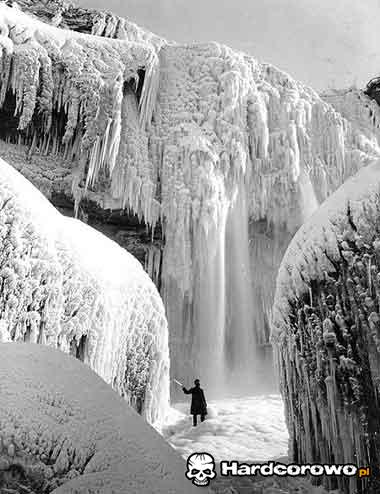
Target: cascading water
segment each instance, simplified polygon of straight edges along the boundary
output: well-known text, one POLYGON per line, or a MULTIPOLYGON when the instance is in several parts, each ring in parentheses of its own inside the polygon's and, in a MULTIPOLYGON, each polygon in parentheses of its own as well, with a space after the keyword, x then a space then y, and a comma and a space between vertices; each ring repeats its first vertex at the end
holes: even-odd
POLYGON ((195 307, 194 332, 194 343, 192 354, 198 354, 199 358, 197 365, 199 375, 205 380, 210 391, 215 394, 219 394, 224 385, 225 375, 225 363, 224 359, 226 295, 225 253, 225 237, 227 210, 226 206, 221 204, 219 222, 208 226, 208 231, 197 232, 195 246, 195 271, 198 275, 195 284, 196 290, 194 303, 195 307))
POLYGON ((256 349, 253 326, 252 285, 249 257, 248 210, 245 184, 242 180, 231 200, 221 202, 217 222, 207 226, 207 230, 195 231, 194 271, 198 275, 194 281, 195 291, 194 307, 195 313, 193 332, 194 339, 191 354, 199 356, 194 363, 211 396, 224 396, 253 390, 256 349))
POLYGON ((225 266, 226 274, 225 335, 224 364, 228 372, 226 379, 227 388, 228 392, 253 391, 254 385, 254 371, 256 356, 256 350, 253 321, 253 305, 252 282, 249 251, 248 220, 248 210, 245 184, 241 183, 229 212, 226 231, 226 258, 225 266))
POLYGON ((300 224, 302 224, 317 210, 319 205, 315 190, 313 185, 308 174, 302 169, 301 172, 298 184, 298 198, 300 212, 301 216, 301 220, 300 224))

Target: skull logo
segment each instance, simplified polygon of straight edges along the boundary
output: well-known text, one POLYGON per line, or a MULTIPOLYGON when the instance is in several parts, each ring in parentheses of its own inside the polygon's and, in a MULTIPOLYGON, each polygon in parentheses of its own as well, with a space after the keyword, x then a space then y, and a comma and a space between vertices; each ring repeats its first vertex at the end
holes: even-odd
POLYGON ((215 478, 216 474, 215 469, 215 462, 213 456, 207 453, 195 453, 190 455, 187 461, 187 466, 186 477, 192 481, 194 485, 199 486, 208 486, 211 479, 215 478))

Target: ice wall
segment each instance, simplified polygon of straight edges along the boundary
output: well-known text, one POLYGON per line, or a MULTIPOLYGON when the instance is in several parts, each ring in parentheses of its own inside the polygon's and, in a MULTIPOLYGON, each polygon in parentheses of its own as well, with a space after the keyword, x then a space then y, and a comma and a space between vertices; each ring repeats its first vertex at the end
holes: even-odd
POLYGON ((231 374, 254 389, 255 382, 242 376, 252 375, 257 345, 268 344, 268 323, 276 273, 285 245, 281 238, 289 238, 324 199, 359 168, 380 155, 376 135, 361 131, 361 126, 345 118, 313 91, 272 66, 258 63, 252 58, 215 43, 186 46, 162 43, 131 28, 129 38, 116 16, 100 14, 97 22, 91 17, 91 33, 103 36, 85 35, 37 23, 7 7, 0 6, 4 24, 2 43, 8 50, 3 58, 3 111, 12 106, 11 94, 16 94, 16 119, 20 129, 4 129, 5 138, 15 148, 16 144, 29 146, 28 163, 20 164, 20 151, 13 151, 15 165, 41 181, 37 169, 50 167, 33 161, 33 156, 54 155, 54 178, 59 168, 67 179, 72 178, 72 190, 77 203, 87 195, 104 207, 127 208, 153 229, 160 223, 165 243, 162 255, 154 247, 147 257, 147 267, 152 277, 160 280, 169 322, 173 374, 180 380, 189 380, 198 375, 209 389, 220 393, 219 385, 231 374), (23 87, 39 87, 38 96, 25 99, 22 92, 23 87), (41 108, 45 123, 43 136, 38 134, 37 117, 41 108), (29 82, 30 72, 23 70, 31 65, 34 79, 29 82), (43 79, 35 78, 41 64, 43 79), (19 131, 28 124, 25 134, 19 131))
MULTIPOLYGON (((189 47, 164 47, 160 53, 161 78, 154 118, 152 151, 157 140, 158 157, 161 161, 162 214, 165 218, 165 246, 162 279, 170 326, 175 336, 172 340, 173 355, 179 356, 173 363, 173 372, 192 376, 200 368, 209 385, 217 371, 209 362, 207 374, 196 358, 204 352, 212 362, 217 362, 214 352, 222 357, 222 365, 229 374, 240 371, 231 364, 234 353, 242 352, 240 362, 248 374, 256 357, 255 343, 264 344, 268 341, 268 321, 274 288, 273 279, 286 245, 283 238, 290 238, 305 219, 311 215, 322 201, 354 171, 380 154, 376 139, 367 147, 362 146, 360 132, 314 92, 272 67, 258 64, 252 59, 215 44, 189 47), (255 228, 263 222, 271 233, 267 242, 259 243, 255 228), (194 359, 194 370, 184 367, 183 362, 190 353, 194 359), (269 274, 263 267, 263 261, 270 251, 269 274), (205 231, 207 236, 200 251, 198 246, 205 231), (213 270, 216 263, 220 263, 218 276, 213 270), (216 235, 215 224, 221 236, 216 235), (224 343, 224 355, 220 351, 224 343)), ((256 388, 255 379, 245 379, 248 387, 256 388)))
POLYGON ((56 347, 84 361, 134 407, 152 424, 164 418, 169 400, 169 360, 167 323, 162 302, 156 288, 137 260, 111 240, 79 221, 62 216, 35 187, 4 161, 0 159, 0 237, 2 248, 0 256, 0 341, 31 342, 56 347))
MULTIPOLYGON (((328 199, 295 235, 282 261, 278 276, 272 323, 272 339, 275 347, 290 436, 290 454, 295 461, 303 463, 351 463, 376 467, 379 462, 379 376, 379 297, 380 293, 379 256, 379 220, 380 162, 376 161, 359 172, 328 199)), ((325 477, 324 481, 331 489, 337 486, 347 493, 375 493, 379 489, 355 478, 331 480, 325 477)))

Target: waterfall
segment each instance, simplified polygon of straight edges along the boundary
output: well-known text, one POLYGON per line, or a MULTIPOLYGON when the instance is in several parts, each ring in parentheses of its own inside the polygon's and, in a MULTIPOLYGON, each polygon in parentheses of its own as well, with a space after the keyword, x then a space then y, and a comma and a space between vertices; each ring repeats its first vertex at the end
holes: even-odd
POLYGON ((226 272, 225 351, 224 357, 226 370, 228 368, 227 385, 228 390, 241 391, 252 390, 254 378, 254 368, 256 349, 253 322, 253 299, 249 247, 248 224, 248 212, 246 192, 244 184, 241 185, 229 212, 226 231, 226 257, 225 268, 226 272))
MULTIPOLYGON (((242 177, 230 200, 224 198, 218 205, 217 221, 206 225, 199 223, 193 233, 193 298, 179 320, 177 310, 169 310, 168 315, 173 327, 181 332, 181 325, 183 329, 183 337, 177 336, 172 352, 176 357, 173 363, 175 373, 177 364, 178 372, 185 372, 185 380, 199 377, 206 388, 209 396, 221 396, 252 393, 256 390, 256 349, 254 329, 254 312, 249 242, 249 225, 247 187, 242 177), (176 318, 175 324, 172 318, 176 318)), ((180 302, 177 285, 171 280, 166 285, 166 299, 171 301, 171 306, 177 307, 180 302)))
POLYGON ((195 269, 197 274, 195 300, 196 313, 194 326, 196 347, 192 350, 199 355, 198 371, 212 393, 220 395, 224 387, 225 375, 225 347, 226 309, 226 272, 225 268, 226 252, 226 233, 227 206, 222 204, 219 224, 212 225, 208 232, 198 232, 195 242, 196 246, 196 264, 195 269))
POLYGON ((253 323, 252 286, 249 255, 248 212, 247 191, 243 179, 230 201, 221 201, 218 221, 206 231, 199 229, 195 232, 194 268, 195 274, 195 296, 194 300, 195 314, 193 329, 194 338, 191 354, 197 356, 196 362, 199 374, 207 386, 208 392, 212 395, 220 396, 253 390, 255 354, 255 344, 253 323))
POLYGON ((313 185, 308 174, 302 169, 301 172, 298 185, 299 193, 299 206, 301 214, 301 220, 300 224, 302 224, 311 217, 312 214, 317 210, 319 205, 313 185))

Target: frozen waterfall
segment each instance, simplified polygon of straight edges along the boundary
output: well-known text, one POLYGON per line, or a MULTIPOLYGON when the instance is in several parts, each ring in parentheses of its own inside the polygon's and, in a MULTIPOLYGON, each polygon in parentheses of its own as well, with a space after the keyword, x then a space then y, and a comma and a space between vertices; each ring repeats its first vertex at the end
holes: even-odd
POLYGON ((221 210, 220 223, 203 235, 198 233, 196 246, 198 253, 195 257, 195 272, 199 274, 199 278, 195 280, 196 297, 194 304, 196 310, 193 329, 193 345, 192 352, 199 355, 199 360, 194 362, 203 381, 207 384, 208 392, 218 396, 236 392, 238 387, 242 392, 253 391, 255 353, 255 341, 253 327, 252 284, 249 257, 248 216, 247 198, 244 193, 247 189, 242 185, 241 194, 237 192, 229 205, 221 210))
POLYGON ((340 95, 335 95, 330 104, 313 91, 271 65, 258 63, 254 58, 216 43, 185 45, 170 44, 137 30, 117 29, 100 17, 91 30, 96 36, 49 26, 5 5, 0 5, 0 44, 3 49, 0 100, 1 122, 9 120, 13 125, 0 127, 1 147, 4 157, 48 196, 58 192, 74 198, 77 204, 86 196, 103 209, 125 209, 138 217, 152 233, 157 226, 162 233, 163 251, 152 245, 146 263, 152 278, 158 282, 168 318, 172 376, 189 385, 198 376, 206 388, 219 396, 237 389, 242 382, 254 390, 267 368, 264 356, 269 342, 269 322, 276 273, 287 245, 297 229, 322 201, 348 177, 380 155, 375 126, 378 117, 369 119, 361 101, 354 94, 355 108, 340 95))
POLYGON ((245 193, 246 189, 243 184, 240 188, 241 192, 237 194, 229 213, 226 232, 226 261, 225 265, 226 275, 225 337, 225 364, 228 374, 226 382, 235 390, 244 383, 245 391, 253 391, 253 382, 255 378, 253 370, 256 354, 256 350, 253 320, 253 313, 255 309, 253 305, 252 284, 252 278, 250 262, 248 228, 248 203, 245 193))

